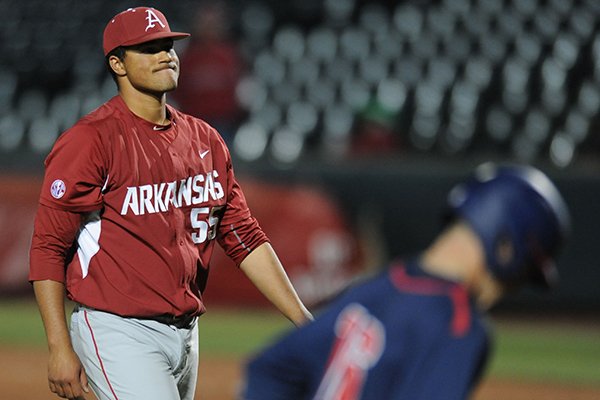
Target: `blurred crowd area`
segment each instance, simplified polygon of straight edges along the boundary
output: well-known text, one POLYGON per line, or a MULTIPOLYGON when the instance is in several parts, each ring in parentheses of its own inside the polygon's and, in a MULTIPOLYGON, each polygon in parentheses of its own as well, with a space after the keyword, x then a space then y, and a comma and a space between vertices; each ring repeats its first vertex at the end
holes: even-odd
MULTIPOLYGON (((183 110, 205 119, 218 128, 230 145, 233 156, 248 162, 271 160, 290 165, 315 157, 328 159, 373 156, 431 155, 458 159, 487 154, 522 162, 548 162, 559 168, 569 168, 581 160, 594 159, 600 152, 599 121, 600 97, 600 0, 440 0, 436 1, 278 0, 222 1, 165 0, 144 2, 165 12, 173 30, 192 32, 192 38, 175 44, 182 63, 180 86, 168 100, 183 110)), ((30 155, 45 156, 60 133, 116 93, 114 82, 106 71, 101 48, 103 27, 116 12, 142 4, 138 2, 95 0, 0 0, 0 51, 0 159, 17 166, 30 155)))

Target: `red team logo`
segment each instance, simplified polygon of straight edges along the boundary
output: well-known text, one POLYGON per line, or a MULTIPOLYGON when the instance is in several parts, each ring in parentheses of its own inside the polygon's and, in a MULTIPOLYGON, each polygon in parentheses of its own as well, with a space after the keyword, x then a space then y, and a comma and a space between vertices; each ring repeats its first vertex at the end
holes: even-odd
POLYGON ((50 188, 51 195, 56 199, 60 199, 64 195, 66 191, 66 187, 65 183, 61 180, 57 178, 52 184, 50 188))
POLYGON ((327 369, 314 400, 354 400, 359 399, 368 371, 379 359, 385 346, 385 331, 381 322, 370 314, 363 306, 355 303, 347 306, 338 317, 335 328, 337 339, 334 345, 327 369))

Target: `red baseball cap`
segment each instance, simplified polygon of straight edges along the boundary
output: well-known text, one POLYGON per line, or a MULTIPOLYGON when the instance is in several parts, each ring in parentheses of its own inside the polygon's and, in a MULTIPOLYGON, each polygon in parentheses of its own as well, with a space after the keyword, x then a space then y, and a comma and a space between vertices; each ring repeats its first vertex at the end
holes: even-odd
POLYGON ((103 48, 105 56, 119 46, 130 46, 154 40, 165 38, 182 39, 191 35, 189 33, 177 32, 172 32, 166 18, 163 13, 156 9, 149 7, 138 7, 136 8, 130 8, 118 14, 110 20, 105 28, 103 36, 103 48))

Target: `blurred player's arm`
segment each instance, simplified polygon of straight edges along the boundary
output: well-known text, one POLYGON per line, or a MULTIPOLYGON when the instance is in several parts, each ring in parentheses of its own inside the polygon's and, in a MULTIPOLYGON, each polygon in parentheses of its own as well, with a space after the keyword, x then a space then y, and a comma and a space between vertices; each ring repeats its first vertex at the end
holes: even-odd
POLYGON ((301 301, 290 281, 280 261, 269 242, 264 242, 251 252, 240 264, 240 268, 265 297, 270 301, 289 319, 298 327, 308 321, 313 319, 311 314, 301 301))
POLYGON ((40 205, 37 212, 34 228, 30 253, 30 266, 29 279, 32 283, 36 299, 46 333, 49 351, 48 374, 49 389, 60 397, 73 398, 83 398, 83 392, 89 392, 86 375, 79 359, 73 349, 66 320, 65 307, 65 262, 67 254, 73 243, 81 223, 81 214, 58 210, 40 205))
POLYGON ((239 400, 287 400, 308 398, 309 393, 315 389, 309 386, 309 375, 315 373, 313 356, 319 357, 328 351, 320 352, 320 347, 315 348, 315 335, 323 336, 320 330, 323 326, 323 320, 317 320, 298 329, 294 329, 258 354, 251 358, 245 366, 244 377, 240 392, 239 400))

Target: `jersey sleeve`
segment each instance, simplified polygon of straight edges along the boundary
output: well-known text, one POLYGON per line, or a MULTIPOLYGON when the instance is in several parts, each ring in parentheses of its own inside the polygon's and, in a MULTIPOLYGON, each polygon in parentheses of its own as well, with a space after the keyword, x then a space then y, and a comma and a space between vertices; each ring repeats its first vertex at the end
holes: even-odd
POLYGON ((55 209, 40 204, 37 211, 34 224, 34 228, 30 250, 30 266, 28 278, 30 282, 42 280, 52 280, 65 283, 66 268, 67 261, 73 248, 73 244, 83 219, 81 214, 55 209))
POLYGON ((102 153, 102 148, 98 132, 92 125, 78 124, 60 136, 45 162, 45 174, 40 196, 40 204, 56 209, 75 212, 85 212, 100 209, 102 202, 102 187, 106 179, 105 158, 102 153))
POLYGON ((227 162, 228 180, 228 196, 227 205, 219 227, 218 241, 225 252, 238 266, 244 259, 249 254, 255 249, 262 244, 269 241, 267 236, 262 229, 255 217, 253 217, 247 203, 243 192, 235 176, 229 156, 227 162))

